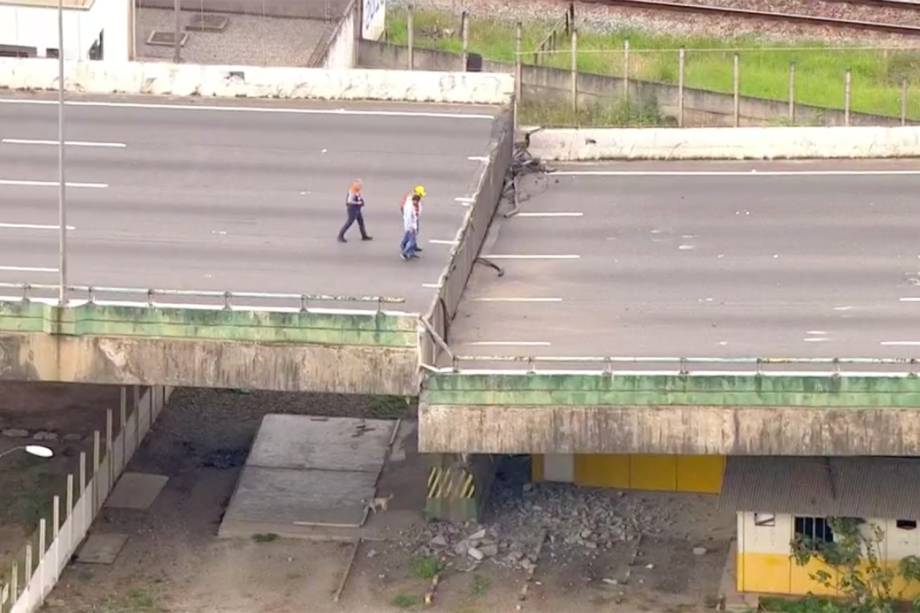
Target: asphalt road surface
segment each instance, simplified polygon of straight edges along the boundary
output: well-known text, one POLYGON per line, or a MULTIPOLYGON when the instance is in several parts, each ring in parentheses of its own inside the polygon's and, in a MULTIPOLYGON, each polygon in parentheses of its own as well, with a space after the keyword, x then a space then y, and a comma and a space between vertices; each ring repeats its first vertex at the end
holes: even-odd
MULTIPOLYGON (((66 107, 66 150, 69 284, 105 286, 361 295, 372 294, 406 298, 405 310, 420 311, 429 306, 439 277, 466 209, 457 199, 471 195, 482 170, 492 124, 493 109, 350 103, 343 114, 339 104, 288 104, 111 98, 76 101, 66 107), (405 263, 399 257, 398 245, 403 231, 399 203, 417 182, 428 190, 421 223, 422 259, 405 263), (364 179, 367 203, 364 213, 373 242, 361 242, 356 224, 342 245, 335 238, 345 218, 345 195, 350 182, 358 176, 364 179)), ((56 283, 58 278, 57 106, 38 99, 4 97, 0 102, 0 282, 56 283)))
POLYGON ((451 345, 463 355, 790 357, 920 357, 920 166, 915 162, 847 162, 814 163, 624 163, 588 166, 563 166, 546 181, 530 180, 522 214, 495 223, 483 253, 506 270, 502 279, 486 266, 476 268, 451 332, 451 345))

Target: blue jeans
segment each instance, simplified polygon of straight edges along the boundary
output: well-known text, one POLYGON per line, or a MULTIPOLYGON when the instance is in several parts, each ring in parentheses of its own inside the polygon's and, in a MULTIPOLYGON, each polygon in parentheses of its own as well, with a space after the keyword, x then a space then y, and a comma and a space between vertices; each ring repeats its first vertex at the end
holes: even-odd
POLYGON ((416 232, 412 231, 405 231, 403 238, 400 245, 400 249, 402 254, 407 257, 413 257, 417 251, 417 245, 416 241, 417 239, 416 232))

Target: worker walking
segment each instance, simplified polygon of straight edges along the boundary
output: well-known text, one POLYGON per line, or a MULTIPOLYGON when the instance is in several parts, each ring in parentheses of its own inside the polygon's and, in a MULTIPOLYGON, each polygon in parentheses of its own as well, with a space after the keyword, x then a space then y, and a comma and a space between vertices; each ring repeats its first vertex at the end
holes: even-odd
POLYGON ((365 203, 363 193, 363 184, 360 179, 354 181, 349 189, 346 200, 347 218, 346 222, 341 229, 338 235, 338 242, 346 243, 345 234, 355 221, 357 221, 361 235, 363 241, 373 240, 371 236, 367 234, 363 217, 362 210, 365 203))
POLYGON ((402 204, 401 210, 403 218, 404 232, 403 238, 400 245, 400 252, 403 260, 408 260, 417 257, 422 248, 418 246, 419 223, 421 211, 421 200, 426 194, 424 187, 418 184, 411 193, 406 195, 402 204))

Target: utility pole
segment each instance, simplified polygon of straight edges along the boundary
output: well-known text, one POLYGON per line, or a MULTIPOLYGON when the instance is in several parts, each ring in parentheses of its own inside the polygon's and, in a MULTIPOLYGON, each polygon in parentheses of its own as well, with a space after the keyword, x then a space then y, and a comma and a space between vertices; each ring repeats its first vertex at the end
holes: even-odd
POLYGON ((174 63, 178 64, 181 60, 180 53, 181 18, 180 7, 180 0, 175 0, 174 6, 175 20, 174 43, 174 63))
POLYGON ((65 165, 64 104, 64 54, 63 15, 63 0, 58 0, 58 61, 59 75, 58 136, 59 190, 59 296, 60 307, 66 306, 67 293, 66 222, 66 198, 65 165))

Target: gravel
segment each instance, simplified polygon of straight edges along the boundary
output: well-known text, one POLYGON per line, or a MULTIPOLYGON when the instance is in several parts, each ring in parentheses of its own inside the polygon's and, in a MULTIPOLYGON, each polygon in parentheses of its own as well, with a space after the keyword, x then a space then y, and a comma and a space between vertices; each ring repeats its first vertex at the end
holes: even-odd
MULTIPOLYGON (((786 23, 753 18, 731 17, 717 18, 711 15, 604 5, 599 3, 576 3, 576 20, 579 27, 587 31, 606 32, 632 29, 674 36, 704 36, 726 38, 753 36, 787 46, 813 41, 843 44, 859 42, 864 44, 917 47, 917 37, 855 29, 843 29, 827 26, 786 23)), ((826 0, 681 0, 685 3, 727 6, 757 10, 779 10, 790 13, 827 16, 920 26, 920 9, 882 9, 826 0)), ((469 10, 473 29, 478 15, 505 21, 525 21, 551 23, 561 22, 568 3, 564 0, 529 0, 525 3, 510 3, 499 0, 414 0, 411 4, 420 9, 435 9, 459 15, 463 10, 469 10)), ((390 0, 390 7, 406 7, 410 0, 390 0)))

